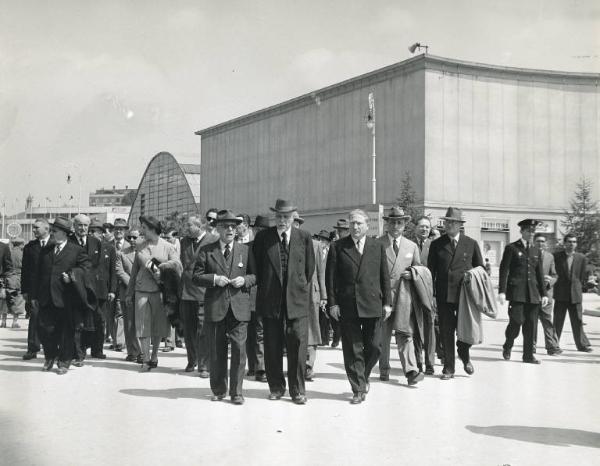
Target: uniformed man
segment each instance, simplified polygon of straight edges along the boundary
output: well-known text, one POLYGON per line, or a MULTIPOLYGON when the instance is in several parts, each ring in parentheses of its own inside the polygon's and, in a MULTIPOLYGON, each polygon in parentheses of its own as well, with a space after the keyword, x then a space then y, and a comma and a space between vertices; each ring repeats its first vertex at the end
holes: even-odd
POLYGON ((548 301, 544 281, 541 250, 534 244, 533 237, 539 221, 532 219, 525 219, 518 223, 522 238, 506 246, 500 265, 499 293, 498 298, 502 305, 507 298, 509 302, 509 321, 505 333, 506 338, 503 348, 503 356, 505 360, 509 360, 514 342, 522 326, 523 330, 523 362, 535 364, 540 364, 539 360, 534 357, 533 348, 533 333, 541 302, 542 307, 546 306, 548 301))

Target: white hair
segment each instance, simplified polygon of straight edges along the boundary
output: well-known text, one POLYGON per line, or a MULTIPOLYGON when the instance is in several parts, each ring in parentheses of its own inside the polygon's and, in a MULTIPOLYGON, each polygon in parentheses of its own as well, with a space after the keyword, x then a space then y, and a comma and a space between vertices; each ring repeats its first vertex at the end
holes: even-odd
POLYGON ((84 214, 77 214, 73 219, 74 222, 79 223, 87 223, 89 224, 91 222, 90 217, 84 214))
POLYGON ((349 221, 351 217, 357 215, 363 217, 363 218, 366 224, 369 220, 369 216, 364 210, 360 209, 355 209, 351 211, 350 211, 348 215, 348 217, 349 221))

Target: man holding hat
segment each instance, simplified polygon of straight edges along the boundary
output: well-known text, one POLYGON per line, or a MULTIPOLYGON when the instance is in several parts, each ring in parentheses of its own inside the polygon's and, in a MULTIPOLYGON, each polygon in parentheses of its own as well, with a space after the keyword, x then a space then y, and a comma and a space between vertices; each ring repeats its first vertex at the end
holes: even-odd
MULTIPOLYGON (((412 241, 403 236, 405 227, 411 216, 405 214, 401 207, 392 207, 388 215, 383 217, 386 223, 387 233, 378 239, 385 247, 388 268, 390 273, 390 282, 392 297, 392 303, 395 303, 397 289, 401 279, 412 280, 411 274, 407 269, 412 266, 421 264, 418 246, 412 241)), ((424 378, 423 373, 418 369, 412 334, 396 332, 396 340, 401 363, 409 385, 413 385, 420 381, 424 378)), ((390 350, 391 338, 394 328, 394 319, 390 318, 383 322, 381 354, 379 360, 380 380, 389 381, 390 361, 390 350)), ((412 323, 413 316, 409 317, 412 323)))
POLYGON ((521 233, 521 238, 505 247, 499 270, 499 301, 502 305, 507 298, 509 302, 508 314, 510 319, 505 332, 506 339, 503 347, 503 358, 509 361, 514 341, 523 327, 523 362, 535 364, 541 363, 533 356, 534 340, 533 333, 538 316, 540 305, 546 306, 548 300, 544 283, 541 251, 532 240, 539 221, 532 219, 525 219, 518 223, 521 233))
POLYGON ((288 200, 278 199, 275 206, 270 209, 275 212, 276 225, 258 233, 255 238, 253 248, 257 264, 257 295, 256 310, 263 317, 266 373, 270 390, 269 400, 278 400, 284 395, 286 385, 283 373, 283 348, 285 343, 287 351, 289 392, 295 404, 306 404, 304 376, 306 369, 308 322, 308 313, 311 305, 310 298, 310 282, 316 265, 310 232, 292 227, 293 218, 298 209, 288 200))
POLYGON ((56 362, 58 363, 58 374, 66 374, 73 356, 74 346, 74 313, 79 310, 74 309, 75 292, 73 288, 71 275, 77 267, 85 273, 90 267, 90 262, 84 250, 72 242, 68 241, 72 226, 71 220, 61 217, 57 217, 51 227, 54 242, 52 247, 45 247, 40 250, 38 262, 38 272, 35 276, 35 281, 31 290, 32 306, 39 308, 38 322, 39 328, 39 336, 43 346, 45 356, 44 371, 50 371, 56 362))
POLYGON ((210 383, 213 394, 212 401, 218 401, 224 398, 227 391, 228 379, 227 371, 228 353, 228 339, 231 343, 231 364, 229 376, 229 393, 232 403, 240 405, 244 403, 242 388, 246 359, 247 324, 250 319, 250 298, 249 289, 255 284, 254 261, 250 248, 245 244, 235 242, 236 227, 243 221, 228 210, 223 210, 218 213, 216 227, 220 237, 219 241, 203 246, 199 252, 193 276, 193 280, 196 285, 206 288, 204 304, 206 328, 209 341, 210 365, 210 383))
MULTIPOLYGON (((478 243, 460 231, 465 222, 462 217, 462 211, 454 207, 448 207, 444 220, 445 234, 431 243, 428 258, 428 267, 431 271, 435 296, 440 324, 440 332, 444 349, 444 366, 441 379, 448 380, 454 377, 455 369, 455 336, 457 324, 460 290, 465 273, 473 268, 485 265, 478 243)), ((462 361, 465 372, 470 375, 474 373, 474 369, 470 359, 469 349, 471 345, 461 341, 456 341, 457 352, 462 361)))

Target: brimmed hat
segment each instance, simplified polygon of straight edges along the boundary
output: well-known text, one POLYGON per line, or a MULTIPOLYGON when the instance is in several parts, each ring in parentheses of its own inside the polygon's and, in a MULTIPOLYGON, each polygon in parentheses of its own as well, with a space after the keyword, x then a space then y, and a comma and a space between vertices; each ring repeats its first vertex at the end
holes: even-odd
POLYGON ((462 217, 462 210, 458 208, 453 207, 449 207, 447 210, 446 215, 443 217, 440 219, 454 221, 465 223, 465 221, 462 217))
POLYGON ((24 244, 25 242, 24 238, 16 237, 11 239, 12 244, 15 245, 24 244))
POLYGON ((247 223, 245 224, 250 225, 250 217, 248 214, 244 213, 238 213, 237 216, 238 217, 242 219, 242 223, 247 223))
POLYGON ((144 224, 154 230, 157 234, 161 234, 162 230, 162 225, 160 221, 156 218, 153 216, 149 216, 143 215, 139 217, 139 223, 144 224))
POLYGON ((53 223, 51 223, 51 227, 58 228, 68 233, 72 232, 72 224, 71 220, 68 219, 63 217, 56 217, 53 223))
POLYGON ((301 226, 305 221, 302 217, 298 216, 294 218, 293 217, 293 221, 297 221, 301 226))
POLYGON ((411 216, 404 213, 404 211, 400 206, 395 206, 390 209, 388 216, 384 215, 383 219, 387 221, 389 219, 403 219, 407 221, 411 219, 411 216))
POLYGON ((114 230, 114 225, 112 223, 108 222, 104 223, 102 224, 104 225, 102 225, 105 230, 109 230, 110 231, 114 230))
POLYGON ((232 211, 228 210, 222 210, 218 212, 216 222, 217 224, 225 222, 234 222, 238 225, 242 223, 243 219, 235 215, 232 211))
POLYGON ((349 229, 348 219, 338 219, 337 222, 336 226, 333 226, 333 228, 338 229, 349 229))
POLYGON ((96 219, 92 219, 92 220, 89 226, 89 230, 96 229, 104 230, 104 228, 105 228, 103 223, 96 219))
POLYGON ((250 226, 255 227, 269 228, 270 226, 270 222, 268 217, 267 216, 257 215, 255 219, 253 224, 250 226))
POLYGON ((518 226, 521 228, 535 228, 542 223, 541 221, 534 219, 525 219, 518 222, 518 226))
POLYGON ((129 227, 126 220, 122 218, 116 218, 114 222, 114 227, 115 229, 119 228, 122 229, 129 230, 129 227))
POLYGON ((271 207, 270 210, 275 212, 282 213, 288 213, 292 212, 297 211, 297 207, 293 205, 292 204, 290 200, 277 199, 276 202, 275 207, 271 207))
POLYGON ((321 229, 317 235, 315 235, 316 237, 321 238, 328 240, 330 239, 330 234, 327 230, 321 229))

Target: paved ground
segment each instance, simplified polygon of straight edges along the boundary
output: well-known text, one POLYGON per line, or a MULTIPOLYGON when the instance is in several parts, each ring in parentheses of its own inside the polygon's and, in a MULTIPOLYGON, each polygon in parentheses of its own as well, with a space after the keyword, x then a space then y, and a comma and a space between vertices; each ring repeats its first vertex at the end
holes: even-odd
POLYGON ((429 376, 416 388, 408 387, 400 373, 399 360, 394 358, 391 382, 379 382, 375 372, 367 402, 356 406, 349 404, 350 389, 343 370, 341 349, 319 349, 316 380, 308 385, 309 404, 297 407, 289 400, 267 401, 267 385, 249 380, 245 382, 246 405, 237 407, 227 402, 211 402, 208 381, 182 372, 185 362, 184 350, 159 355, 159 370, 139 374, 137 365, 123 361, 123 354, 107 351, 108 360, 86 362, 85 368, 72 368, 66 376, 41 372, 41 359, 27 362, 20 360, 26 346, 26 329, 0 329, 0 465, 95 465, 106 464, 185 465, 190 464, 233 465, 325 465, 382 464, 447 465, 596 465, 600 463, 600 317, 586 316, 586 331, 596 349, 590 354, 575 352, 570 332, 563 334, 564 355, 552 357, 537 353, 543 362, 539 367, 521 363, 520 347, 516 347, 511 362, 502 361, 501 346, 507 317, 504 311, 496 321, 485 321, 486 341, 472 351, 476 373, 469 378, 460 369, 455 380, 443 381, 429 376))

